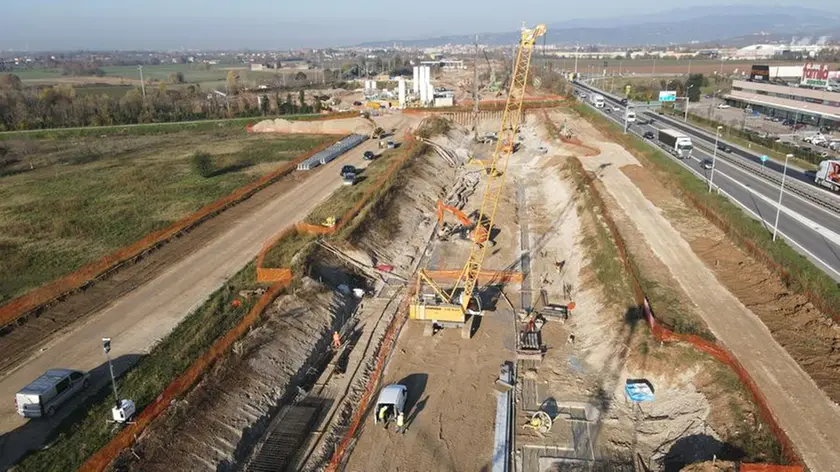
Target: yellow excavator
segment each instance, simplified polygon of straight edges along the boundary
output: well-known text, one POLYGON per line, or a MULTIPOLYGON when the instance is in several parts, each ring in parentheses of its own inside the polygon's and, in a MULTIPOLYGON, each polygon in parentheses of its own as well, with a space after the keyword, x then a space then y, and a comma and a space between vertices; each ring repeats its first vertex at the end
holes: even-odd
POLYGON ((431 335, 436 329, 450 327, 462 327, 462 337, 470 337, 472 320, 481 315, 481 297, 477 290, 479 278, 488 246, 498 204, 503 192, 507 166, 519 131, 532 54, 538 38, 547 32, 544 24, 531 29, 523 27, 515 65, 498 138, 492 158, 486 166, 488 171, 484 194, 473 233, 469 256, 457 280, 451 289, 445 290, 422 269, 418 273, 418 297, 410 303, 409 318, 428 322, 424 335, 431 335), (426 284, 432 288, 433 293, 422 293, 426 284))

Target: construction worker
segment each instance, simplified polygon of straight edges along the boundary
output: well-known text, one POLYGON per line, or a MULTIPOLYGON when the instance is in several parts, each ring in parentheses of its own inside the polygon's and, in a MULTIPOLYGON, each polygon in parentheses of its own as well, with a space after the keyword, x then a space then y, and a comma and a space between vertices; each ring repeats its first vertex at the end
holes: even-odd
POLYGON ((404 412, 400 411, 397 416, 397 431, 400 432, 404 432, 404 412))
POLYGON ((332 345, 333 349, 339 349, 341 346, 341 341, 340 334, 336 331, 334 331, 332 337, 332 345))
POLYGON ((387 405, 382 405, 382 406, 379 411, 377 416, 378 416, 379 423, 380 422, 387 427, 388 413, 389 406, 387 405))

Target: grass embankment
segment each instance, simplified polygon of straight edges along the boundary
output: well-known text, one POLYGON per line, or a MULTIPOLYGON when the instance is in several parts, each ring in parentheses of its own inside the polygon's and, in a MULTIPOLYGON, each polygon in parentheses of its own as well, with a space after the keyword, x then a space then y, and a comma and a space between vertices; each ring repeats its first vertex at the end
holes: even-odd
POLYGON ((723 395, 731 417, 728 422, 722 424, 724 445, 721 458, 751 462, 784 463, 780 445, 770 430, 757 414, 757 407, 751 400, 751 395, 734 372, 728 367, 689 345, 664 344, 656 342, 647 324, 641 321, 639 307, 635 306, 632 285, 637 281, 653 307, 659 307, 661 311, 656 314, 658 320, 663 316, 674 325, 672 330, 686 334, 696 334, 709 339, 714 339, 698 319, 676 306, 680 302, 668 290, 643 276, 633 260, 632 254, 627 252, 630 271, 622 264, 618 244, 606 222, 605 208, 591 191, 581 166, 568 165, 566 169, 575 183, 582 215, 590 214, 594 223, 594 234, 589 234, 583 240, 585 254, 589 260, 589 265, 602 289, 607 302, 617 307, 628 306, 625 321, 637 328, 627 342, 633 357, 649 357, 670 365, 675 369, 692 368, 702 365, 709 371, 712 378, 712 388, 702 390, 710 402, 717 402, 717 397, 723 395))
POLYGON ((635 136, 623 134, 621 129, 584 106, 575 106, 575 110, 590 121, 599 130, 645 161, 650 163, 669 176, 667 185, 674 186, 678 192, 712 211, 730 228, 728 232, 736 244, 749 252, 751 251, 745 241, 751 242, 773 262, 785 270, 788 275, 781 278, 791 290, 808 296, 818 308, 833 316, 832 310, 840 305, 840 289, 836 282, 806 258, 787 245, 781 238, 773 242, 770 232, 758 221, 750 217, 740 208, 721 195, 708 192, 707 184, 699 179, 668 156, 635 136))
MULTIPOLYGON (((181 374, 219 338, 239 322, 257 300, 258 296, 240 297, 239 293, 244 290, 253 290, 259 286, 255 280, 255 266, 252 262, 234 276, 199 308, 187 317, 165 338, 118 380, 121 397, 133 399, 139 411, 154 400, 166 386, 181 374), (240 299, 241 305, 233 306, 234 299, 240 299)), ((78 469, 85 459, 108 442, 117 431, 116 425, 107 422, 113 402, 110 386, 106 386, 63 422, 56 430, 57 439, 48 448, 32 453, 20 462, 17 469, 21 472, 50 471, 68 471, 78 469)))
POLYGON ((176 221, 215 200, 277 168, 279 163, 290 160, 333 137, 293 135, 248 135, 241 127, 201 132, 196 131, 148 135, 101 138, 95 137, 9 141, 0 144, 6 150, 0 161, 8 163, 0 169, 0 274, 0 303, 81 267, 176 221), (190 164, 196 152, 207 153, 212 168, 205 178, 190 164))

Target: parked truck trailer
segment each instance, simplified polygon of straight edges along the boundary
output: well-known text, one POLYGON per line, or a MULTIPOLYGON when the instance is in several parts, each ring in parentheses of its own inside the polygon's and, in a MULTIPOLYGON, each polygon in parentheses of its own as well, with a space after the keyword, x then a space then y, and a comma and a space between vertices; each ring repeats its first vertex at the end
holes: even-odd
POLYGON ((658 139, 662 146, 670 153, 680 159, 683 159, 691 157, 693 146, 690 137, 682 133, 672 129, 664 129, 659 130, 658 139))

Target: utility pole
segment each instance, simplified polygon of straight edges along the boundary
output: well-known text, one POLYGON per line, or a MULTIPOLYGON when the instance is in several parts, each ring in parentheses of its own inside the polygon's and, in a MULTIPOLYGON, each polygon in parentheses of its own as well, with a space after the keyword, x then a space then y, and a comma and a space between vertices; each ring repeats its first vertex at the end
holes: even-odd
POLYGON ((575 57, 574 72, 574 76, 575 80, 577 78, 578 70, 579 47, 579 43, 576 43, 575 57))
POLYGON ((478 119, 479 107, 478 84, 478 52, 479 48, 478 43, 478 36, 476 33, 475 40, 474 63, 473 92, 473 128, 475 132, 475 140, 478 141, 478 125, 477 127, 478 119))
POLYGON ((655 69, 656 57, 653 58, 652 75, 655 75, 655 69))
POLYGON ((786 176, 786 171, 788 163, 789 158, 794 156, 791 154, 787 154, 785 160, 783 175, 781 182, 780 189, 780 193, 774 227, 772 239, 774 241, 776 240, 778 229, 779 216, 782 202, 782 198, 784 193, 784 184, 786 176))
POLYGON ((718 149, 719 140, 721 133, 723 127, 718 125, 715 140, 715 146, 713 151, 713 155, 712 166, 709 181, 708 191, 710 192, 712 191, 714 174, 715 171, 716 157, 718 149))
POLYGON ((142 65, 138 65, 139 75, 140 73, 141 88, 143 100, 145 101, 146 97, 143 75, 143 69, 142 65))

